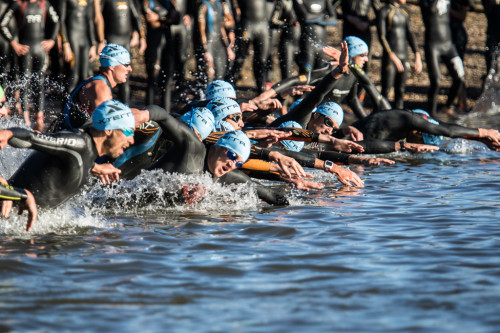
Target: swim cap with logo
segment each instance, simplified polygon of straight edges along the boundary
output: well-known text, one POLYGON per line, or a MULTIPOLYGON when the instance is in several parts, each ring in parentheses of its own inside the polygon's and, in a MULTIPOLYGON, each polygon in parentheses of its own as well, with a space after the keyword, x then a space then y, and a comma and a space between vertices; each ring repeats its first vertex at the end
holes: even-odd
POLYGON ((206 90, 206 100, 210 100, 214 98, 223 97, 231 98, 235 99, 236 97, 236 92, 233 86, 228 82, 221 80, 216 80, 209 84, 209 85, 206 90))
POLYGON ((219 120, 215 125, 215 130, 220 132, 233 131, 236 129, 229 123, 223 120, 219 120))
MULTIPOLYGON (((293 151, 299 152, 303 149, 304 145, 304 141, 284 140, 280 142, 286 149, 293 151)), ((284 128, 282 127, 293 128, 297 128, 302 129, 302 127, 298 122, 292 121, 286 121, 278 126, 278 128, 284 128)))
POLYGON ((232 114, 241 113, 241 109, 238 103, 233 99, 225 97, 213 98, 209 103, 205 106, 213 113, 216 123, 221 120, 232 114))
POLYGON ((198 132, 203 140, 211 133, 213 132, 214 128, 214 121, 215 123, 214 117, 210 110, 204 107, 197 107, 184 114, 181 118, 185 123, 198 132))
POLYGON ((344 41, 348 43, 347 44, 349 55, 349 57, 352 57, 363 54, 368 53, 369 49, 367 44, 361 39, 357 37, 353 36, 349 36, 344 39, 344 41))
POLYGON ((344 115, 343 111, 340 105, 334 102, 326 102, 317 107, 316 111, 313 112, 315 112, 326 116, 329 117, 335 121, 338 125, 339 126, 342 124, 344 115))
POLYGON ((124 47, 117 44, 111 43, 107 44, 100 54, 100 59, 99 57, 101 67, 114 67, 114 66, 130 64, 131 60, 129 51, 124 47))
MULTIPOLYGON (((443 136, 440 136, 432 134, 426 133, 422 133, 422 137, 424 142, 424 144, 430 145, 439 146, 439 145, 443 138, 443 136)), ((415 109, 411 111, 417 114, 421 114, 425 120, 426 120, 431 123, 437 125, 440 123, 431 117, 430 117, 429 113, 424 110, 420 109, 415 109)))
POLYGON ((249 157, 251 149, 251 144, 249 139, 247 135, 242 131, 233 131, 227 133, 220 138, 215 145, 223 147, 234 153, 238 154, 242 158, 244 163, 249 157))
POLYGON ((109 100, 102 103, 93 111, 92 116, 92 125, 94 129, 100 130, 129 129, 133 130, 135 127, 135 120, 134 116, 132 112, 128 106, 116 100, 109 100))

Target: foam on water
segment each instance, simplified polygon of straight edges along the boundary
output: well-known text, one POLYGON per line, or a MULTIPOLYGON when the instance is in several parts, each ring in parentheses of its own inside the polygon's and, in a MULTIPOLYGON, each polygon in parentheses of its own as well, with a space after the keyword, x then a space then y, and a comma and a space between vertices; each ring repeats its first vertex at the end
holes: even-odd
POLYGON ((96 184, 88 189, 85 194, 78 199, 81 205, 91 201, 93 206, 108 213, 132 214, 152 212, 185 211, 201 211, 205 212, 214 211, 223 212, 228 211, 232 212, 240 210, 257 209, 260 202, 256 195, 252 185, 243 184, 231 185, 224 185, 214 180, 209 174, 195 175, 190 175, 166 173, 160 170, 148 171, 144 170, 134 180, 122 180, 116 184, 106 187, 96 184), (185 203, 184 191, 194 192, 192 203, 185 203))

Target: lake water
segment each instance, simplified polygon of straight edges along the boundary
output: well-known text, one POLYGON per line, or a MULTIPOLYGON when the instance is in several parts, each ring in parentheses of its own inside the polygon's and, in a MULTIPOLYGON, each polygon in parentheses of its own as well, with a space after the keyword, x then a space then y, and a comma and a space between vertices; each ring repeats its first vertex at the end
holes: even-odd
MULTIPOLYGON (((42 211, 31 233, 23 232, 26 217, 2 219, 0 226, 0 331, 203 332, 334 332, 342 331, 401 332, 498 332, 500 325, 500 154, 490 151, 480 144, 459 139, 443 141, 440 152, 419 154, 397 153, 384 156, 398 161, 394 166, 351 167, 365 182, 365 188, 344 187, 324 173, 313 171, 317 180, 327 182, 325 189, 304 193, 279 184, 292 200, 292 206, 275 208, 259 202, 250 187, 221 187, 206 176, 191 177, 144 173, 138 179, 103 190, 97 185, 56 210, 42 211), (191 182, 204 184, 209 190, 207 198, 196 205, 171 207, 158 200, 143 208, 135 208, 132 192, 174 190, 180 185, 191 182), (107 197, 122 197, 129 208, 101 208, 100 201, 107 197)), ((6 148, 1 154, 1 172, 8 176, 26 155, 25 151, 6 148)), ((500 128, 500 117, 496 114, 473 114, 459 122, 500 128)))

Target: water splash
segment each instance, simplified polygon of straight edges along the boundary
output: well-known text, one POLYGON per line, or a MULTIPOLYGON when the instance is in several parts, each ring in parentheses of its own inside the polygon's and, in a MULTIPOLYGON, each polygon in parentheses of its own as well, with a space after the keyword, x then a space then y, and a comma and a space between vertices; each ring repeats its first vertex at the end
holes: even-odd
POLYGON ((204 211, 231 212, 242 210, 257 209, 260 202, 255 193, 253 186, 244 184, 224 185, 214 180, 209 174, 195 175, 176 174, 166 173, 160 170, 147 171, 143 170, 140 175, 132 180, 121 181, 113 186, 103 187, 99 184, 95 184, 87 189, 85 194, 77 200, 79 204, 86 205, 91 202, 93 207, 108 214, 110 213, 131 214, 153 212, 169 212, 204 211))

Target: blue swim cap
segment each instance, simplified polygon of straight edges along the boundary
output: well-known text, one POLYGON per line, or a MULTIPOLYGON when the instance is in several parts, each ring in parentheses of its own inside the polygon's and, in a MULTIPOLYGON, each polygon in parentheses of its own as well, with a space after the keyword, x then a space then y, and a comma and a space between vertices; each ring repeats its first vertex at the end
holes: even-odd
POLYGON ((353 36, 349 36, 344 39, 344 41, 348 43, 347 44, 349 55, 349 57, 352 57, 366 53, 368 53, 369 49, 367 44, 361 39, 357 37, 353 36))
MULTIPOLYGON (((292 104, 289 109, 289 111, 291 111, 298 105, 303 101, 303 98, 301 98, 297 100, 293 103, 292 104)), ((314 108, 312 112, 316 111, 316 108, 314 108)))
MULTIPOLYGON (((432 134, 426 133, 422 133, 422 137, 424 142, 424 144, 438 146, 443 139, 443 136, 440 136, 432 134)), ((439 122, 434 119, 430 117, 429 113, 424 110, 420 109, 415 109, 411 111, 414 113, 423 115, 423 118, 429 122, 433 124, 439 125, 439 122)))
MULTIPOLYGON (((293 151, 300 152, 303 148, 305 143, 302 141, 286 140, 284 140, 280 143, 287 149, 293 151)), ((286 121, 278 126, 278 128, 282 128, 286 127, 291 128, 297 128, 302 129, 302 127, 298 122, 294 121, 286 121)))
POLYGON ((335 121, 338 124, 339 128, 343 121, 344 114, 342 109, 340 105, 334 102, 327 102, 318 106, 315 112, 326 116, 329 117, 335 121))
POLYGON ((215 145, 223 147, 238 155, 242 158, 244 162, 249 158, 251 149, 251 144, 249 139, 247 135, 242 131, 233 131, 227 133, 220 138, 215 145))
POLYGON ((128 106, 116 100, 109 100, 102 103, 96 107, 92 114, 92 125, 94 129, 99 130, 130 129, 134 130, 135 126, 135 120, 134 116, 132 112, 128 106))
POLYGON ((228 82, 221 80, 216 80, 209 84, 206 90, 206 99, 209 100, 220 97, 226 97, 235 99, 236 97, 236 92, 233 86, 228 82))
POLYGON ((229 123, 225 121, 221 120, 217 122, 215 126, 216 131, 223 132, 229 131, 233 131, 236 129, 229 123))
POLYGON ((101 67, 112 67, 120 65, 130 64, 131 60, 130 54, 128 50, 124 47, 117 44, 111 43, 107 44, 100 54, 100 59, 99 57, 101 67))
POLYGON ((215 118, 216 123, 221 120, 232 114, 241 113, 241 109, 238 103, 233 99, 225 97, 213 98, 209 103, 205 106, 212 112, 215 118))
POLYGON ((211 133, 214 131, 214 124, 215 122, 213 114, 207 108, 203 107, 197 107, 184 114, 181 118, 185 123, 198 132, 203 140, 211 133))

